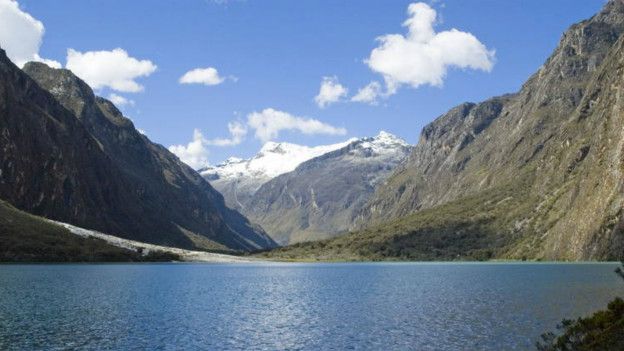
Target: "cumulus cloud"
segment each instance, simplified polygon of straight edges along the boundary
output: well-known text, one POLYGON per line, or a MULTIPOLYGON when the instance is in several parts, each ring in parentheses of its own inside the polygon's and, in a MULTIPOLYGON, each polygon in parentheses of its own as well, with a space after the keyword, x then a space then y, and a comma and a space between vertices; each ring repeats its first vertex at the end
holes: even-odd
MULTIPOLYGON (((218 146, 232 146, 240 144, 244 139, 247 133, 247 127, 241 122, 236 121, 228 123, 228 127, 230 134, 230 138, 218 138, 210 140, 206 139, 199 129, 194 129, 192 141, 185 145, 171 145, 168 150, 179 157, 181 161, 185 163, 194 169, 199 169, 209 165, 208 157, 209 153, 207 146, 211 145, 218 146)), ((146 134, 142 131, 139 131, 143 134, 146 134)))
POLYGON ((382 91, 382 87, 380 83, 375 80, 364 87, 358 90, 357 94, 352 97, 350 101, 357 102, 366 103, 374 105, 378 103, 378 97, 383 94, 382 91))
POLYGON ((178 156, 180 160, 194 169, 199 169, 209 165, 208 158, 209 153, 206 147, 206 140, 199 129, 195 129, 193 133, 193 140, 186 145, 173 145, 168 148, 170 152, 178 156))
POLYGON ((73 49, 68 49, 66 67, 89 84, 92 88, 97 89, 107 87, 114 90, 122 92, 139 92, 145 88, 135 81, 137 78, 150 76, 158 67, 149 60, 140 60, 130 56, 126 51, 120 48, 109 51, 91 51, 82 53, 73 49))
POLYGON ((38 61, 43 62, 54 68, 60 68, 61 64, 57 61, 45 59, 39 56, 39 50, 45 30, 43 24, 29 14, 21 10, 17 1, 11 0, 0 0, 0 45, 6 52, 8 57, 17 65, 21 68, 27 61, 38 61))
POLYGON ((119 107, 126 106, 126 105, 131 106, 135 104, 134 100, 131 100, 119 95, 112 93, 109 96, 109 100, 115 105, 119 107))
POLYGON ((382 75, 386 83, 387 95, 394 94, 401 85, 407 85, 415 88, 425 84, 436 86, 442 86, 445 77, 449 68, 473 69, 490 72, 494 64, 494 51, 486 48, 473 34, 453 29, 446 31, 436 32, 434 28, 437 14, 435 10, 425 3, 411 3, 408 8, 409 17, 403 24, 407 29, 407 35, 397 34, 387 34, 378 38, 379 46, 372 50, 369 57, 366 61, 371 70, 382 75))
POLYGON ((244 139, 247 134, 247 128, 242 122, 235 121, 228 123, 228 129, 230 134, 230 138, 218 138, 206 141, 206 143, 210 145, 221 146, 234 146, 240 144, 244 139))
POLYGON ((220 76, 216 68, 210 67, 206 68, 197 68, 187 72, 179 79, 179 83, 184 84, 201 84, 210 86, 222 84, 226 79, 226 78, 220 76))
POLYGON ((295 130, 305 134, 343 135, 347 133, 346 129, 332 126, 315 119, 306 118, 294 116, 286 112, 276 110, 271 108, 267 108, 260 112, 253 112, 248 115, 247 125, 251 128, 255 130, 255 137, 264 142, 277 138, 280 132, 286 130, 295 130))
POLYGON ((315 101, 320 108, 323 108, 331 104, 339 101, 343 98, 348 94, 348 90, 342 85, 338 82, 338 78, 334 76, 332 77, 323 77, 318 95, 315 97, 315 101))
POLYGON ((335 127, 317 120, 313 119, 294 116, 286 112, 276 110, 268 107, 260 112, 253 112, 248 115, 246 123, 235 121, 228 123, 228 129, 231 137, 225 138, 206 139, 199 129, 194 129, 193 138, 187 145, 171 145, 168 149, 177 156, 185 163, 195 169, 199 169, 209 165, 208 157, 209 153, 208 146, 217 146, 221 147, 238 145, 244 140, 250 128, 255 131, 255 137, 263 142, 269 141, 278 137, 280 132, 286 130, 292 130, 307 134, 343 135, 347 133, 346 129, 335 127))

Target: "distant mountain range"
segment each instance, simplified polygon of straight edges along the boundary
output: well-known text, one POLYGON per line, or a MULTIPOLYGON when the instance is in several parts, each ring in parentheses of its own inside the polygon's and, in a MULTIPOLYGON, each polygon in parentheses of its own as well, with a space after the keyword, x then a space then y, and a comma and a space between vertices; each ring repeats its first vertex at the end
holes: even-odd
POLYGON ((0 198, 21 210, 37 215, 122 237, 151 243, 188 248, 219 250, 253 250, 272 247, 276 244, 259 227, 251 225, 245 217, 225 206, 222 196, 189 167, 163 147, 153 143, 135 129, 131 121, 123 116, 111 102, 95 95, 89 86, 68 70, 51 68, 42 63, 29 63, 21 70, 8 59, 4 51, 0 51, 0 185, 0 198))
POLYGON ((322 239, 335 236, 352 228, 357 215, 378 186, 389 176, 397 165, 406 158, 412 147, 403 140, 385 132, 381 132, 377 137, 352 139, 342 143, 311 148, 287 143, 266 143, 257 155, 248 160, 232 159, 217 166, 202 170, 201 174, 218 190, 224 194, 227 202, 264 228, 273 239, 282 244, 322 239))
POLYGON ((624 38, 624 0, 610 0, 597 15, 570 27, 551 56, 517 93, 496 97, 480 103, 464 103, 452 109, 424 128, 419 141, 406 161, 375 191, 357 219, 360 230, 333 240, 297 245, 270 253, 272 257, 338 259, 485 259, 489 258, 591 260, 620 259, 624 257, 624 38))
POLYGON ((232 157, 220 164, 204 168, 199 170, 200 174, 222 193, 228 206, 241 210, 247 204, 251 196, 266 182, 282 174, 293 171, 298 165, 308 160, 345 146, 356 139, 352 139, 338 144, 311 147, 283 142, 267 142, 254 157, 247 159, 232 157))

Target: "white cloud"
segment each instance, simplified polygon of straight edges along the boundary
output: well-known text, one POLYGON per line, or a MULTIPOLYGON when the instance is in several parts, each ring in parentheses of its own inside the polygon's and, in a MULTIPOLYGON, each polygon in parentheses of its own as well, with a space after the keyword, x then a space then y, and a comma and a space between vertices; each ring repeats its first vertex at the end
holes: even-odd
POLYGON ((255 137, 264 142, 277 138, 280 132, 284 130, 295 130, 305 134, 318 134, 343 135, 347 133, 346 129, 342 128, 338 128, 314 119, 298 117, 285 112, 268 108, 260 112, 253 112, 248 115, 246 124, 238 121, 228 122, 228 129, 230 134, 230 138, 218 138, 209 140, 205 138, 199 129, 194 130, 192 141, 185 145, 171 145, 168 149, 182 160, 186 164, 195 169, 199 169, 209 165, 208 157, 209 153, 207 146, 234 146, 240 144, 245 138, 249 129, 255 130, 255 137))
POLYGON ((364 87, 358 90, 357 94, 352 97, 350 101, 356 102, 360 102, 375 105, 378 103, 378 97, 383 94, 382 91, 382 87, 380 83, 375 80, 364 87))
POLYGON ((6 51, 7 55, 17 66, 22 67, 27 61, 38 61, 43 62, 54 68, 60 68, 61 64, 57 61, 45 59, 39 56, 39 50, 45 30, 43 24, 29 14, 21 10, 17 1, 11 0, 0 0, 0 46, 6 51))
POLYGON ((218 85, 224 82, 226 78, 220 76, 216 68, 210 67, 205 68, 197 68, 187 72, 179 79, 179 84, 202 84, 210 86, 218 85))
POLYGON ((391 95, 402 85, 408 85, 415 88, 425 84, 436 86, 442 86, 448 68, 455 67, 463 69, 467 68, 489 72, 494 64, 494 50, 489 50, 473 34, 453 29, 436 33, 434 29, 437 14, 435 10, 425 3, 411 3, 408 8, 409 18, 402 24, 409 29, 407 35, 397 34, 388 34, 378 38, 380 45, 372 51, 366 62, 372 70, 383 75, 387 90, 386 94, 391 95))
POLYGON ((247 127, 243 123, 236 121, 228 123, 228 129, 230 134, 230 138, 218 138, 206 141, 206 143, 210 145, 221 146, 234 146, 240 144, 243 140, 247 134, 247 127))
POLYGON ((346 88, 339 83, 337 77, 333 76, 334 77, 323 77, 318 95, 315 97, 315 101, 320 108, 323 108, 331 104, 339 101, 346 96, 348 92, 347 88, 346 88))
POLYGON ((38 54, 35 54, 33 61, 36 61, 44 63, 49 66, 49 67, 58 69, 62 68, 62 64, 59 62, 54 60, 41 58, 38 54))
POLYGON ((115 105, 119 107, 129 105, 127 106, 132 106, 135 104, 134 100, 131 100, 119 95, 112 93, 109 96, 109 100, 115 105))
POLYGON ((145 88, 135 81, 137 78, 150 76, 158 67, 149 60, 139 60, 129 56, 127 52, 120 48, 109 51, 91 51, 82 53, 73 49, 68 49, 66 67, 89 84, 92 88, 97 89, 107 87, 120 92, 140 92, 145 88))
POLYGON ((294 116, 286 112, 276 110, 271 108, 267 108, 260 112, 254 112, 248 115, 248 119, 247 123, 249 127, 255 130, 255 137, 264 142, 277 138, 280 132, 284 130, 295 130, 305 134, 314 134, 343 135, 347 133, 346 129, 332 126, 315 119, 305 118, 294 116))
POLYGON ((208 158, 209 152, 205 146, 206 140, 199 129, 195 129, 193 133, 193 140, 186 145, 173 145, 168 148, 170 152, 171 152, 179 157, 181 161, 185 163, 194 169, 199 169, 209 165, 208 158))

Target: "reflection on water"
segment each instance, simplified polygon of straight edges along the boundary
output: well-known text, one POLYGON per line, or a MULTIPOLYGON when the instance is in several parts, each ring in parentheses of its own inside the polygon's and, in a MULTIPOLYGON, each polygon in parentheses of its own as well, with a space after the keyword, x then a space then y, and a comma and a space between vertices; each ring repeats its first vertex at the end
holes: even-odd
POLYGON ((295 349, 318 350, 342 349, 443 350, 480 349, 490 350, 531 348, 541 332, 552 329, 561 319, 579 316, 603 307, 613 296, 624 293, 624 286, 613 273, 616 264, 379 264, 267 264, 245 265, 170 264, 101 265, 0 265, 0 350, 71 350, 75 349, 114 350, 146 349, 151 350, 197 349, 201 350, 262 349, 295 349))

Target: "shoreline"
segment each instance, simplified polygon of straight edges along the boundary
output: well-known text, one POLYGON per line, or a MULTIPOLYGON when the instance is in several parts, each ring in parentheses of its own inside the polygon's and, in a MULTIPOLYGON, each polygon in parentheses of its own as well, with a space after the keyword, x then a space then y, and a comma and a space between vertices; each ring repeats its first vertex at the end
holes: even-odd
POLYGON ((407 261, 390 259, 386 260, 342 260, 286 259, 275 259, 259 257, 249 254, 241 256, 184 249, 141 242, 122 238, 92 230, 86 229, 69 224, 48 219, 43 219, 47 222, 61 226, 73 234, 85 238, 94 238, 102 240, 111 245, 121 248, 134 251, 141 251, 143 256, 147 256, 151 252, 159 252, 172 254, 179 257, 180 261, 129 262, 110 262, 106 261, 96 262, 6 262, 0 262, 4 265, 21 264, 35 264, 165 264, 204 263, 237 264, 364 264, 412 264, 433 265, 448 264, 467 265, 503 265, 507 264, 526 265, 546 265, 550 264, 565 265, 583 264, 610 265, 619 265, 619 261, 577 261, 563 260, 559 261, 553 260, 546 261, 532 260, 516 260, 498 259, 483 261, 464 261, 460 260, 438 261, 407 261))
POLYGON ((204 251, 198 251, 151 244, 122 238, 92 230, 86 229, 62 222, 46 219, 49 222, 61 226, 76 235, 85 238, 94 238, 102 240, 109 244, 117 247, 135 251, 142 251, 142 255, 145 256, 152 252, 161 252, 176 255, 184 262, 209 263, 241 263, 264 262, 268 261, 250 257, 245 257, 216 253, 212 253, 204 251))

